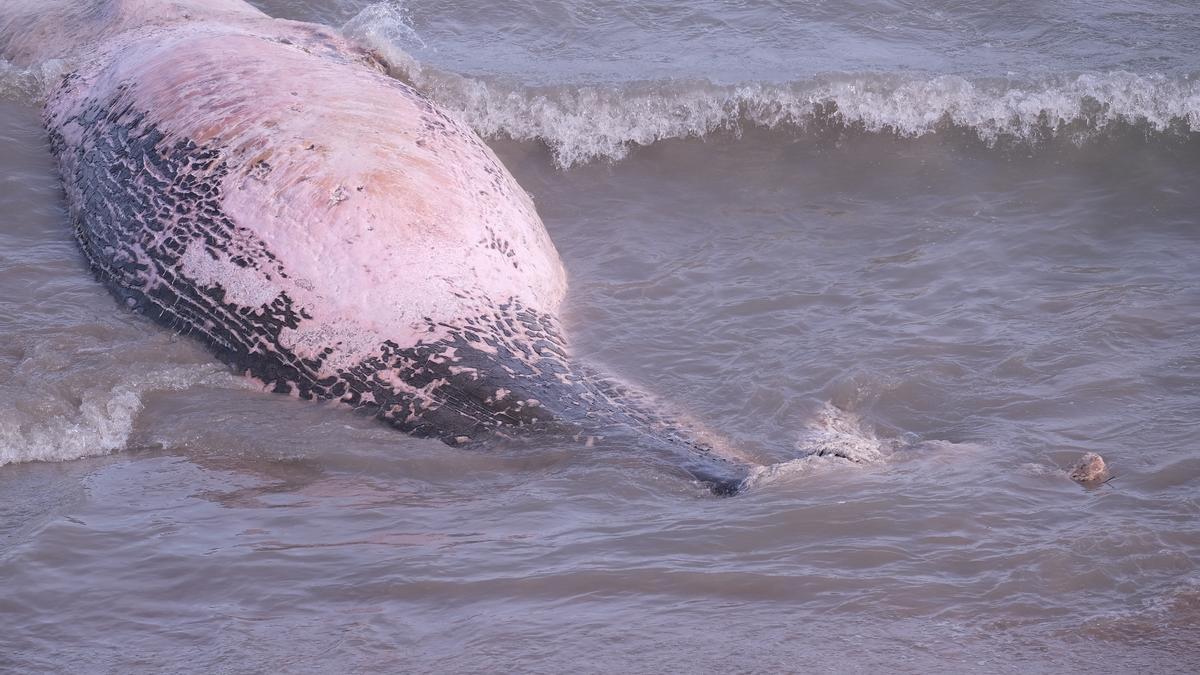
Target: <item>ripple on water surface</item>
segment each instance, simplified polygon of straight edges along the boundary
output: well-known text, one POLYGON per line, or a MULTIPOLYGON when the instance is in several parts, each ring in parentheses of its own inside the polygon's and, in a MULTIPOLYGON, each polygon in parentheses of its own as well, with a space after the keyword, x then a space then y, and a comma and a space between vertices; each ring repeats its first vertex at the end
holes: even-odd
MULTIPOLYGON (((852 129, 718 128, 700 140, 672 132, 645 148, 616 133, 624 160, 562 167, 564 154, 551 132, 584 126, 565 89, 546 98, 536 142, 493 141, 499 153, 533 195, 573 277, 566 314, 580 353, 646 386, 773 463, 791 460, 807 447, 854 447, 877 461, 801 460, 736 499, 717 500, 627 447, 562 447, 534 439, 470 453, 404 437, 337 408, 262 394, 226 372, 202 350, 122 311, 86 272, 71 238, 58 187, 30 97, 0 106, 0 495, 0 626, 7 637, 0 668, 61 671, 85 661, 98 670, 394 670, 628 670, 692 669, 978 671, 1195 670, 1200 503, 1196 497, 1200 364, 1196 144, 1128 124, 1091 145, 1052 141, 1038 149, 993 147, 948 127, 915 138, 852 129), (1089 490, 1066 480, 1065 471, 1086 450, 1105 455, 1116 480, 1089 490)), ((1163 95, 1177 80, 1110 80, 1163 95)), ((934 94, 974 95, 958 80, 944 80, 934 94)), ((614 98, 615 119, 644 123, 614 98)), ((524 89, 512 104, 521 115, 533 101, 524 89)))

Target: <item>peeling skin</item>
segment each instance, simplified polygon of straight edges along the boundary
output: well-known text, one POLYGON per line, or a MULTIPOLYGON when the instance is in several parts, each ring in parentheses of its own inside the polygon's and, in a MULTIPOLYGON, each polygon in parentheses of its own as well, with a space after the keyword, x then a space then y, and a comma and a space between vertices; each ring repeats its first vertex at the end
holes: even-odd
POLYGON ((574 361, 556 318, 567 285, 561 261, 528 196, 478 137, 405 84, 384 75, 358 50, 324 27, 270 19, 237 0, 95 0, 72 3, 15 1, 0 11, 0 50, 15 60, 54 56, 64 34, 77 49, 74 69, 49 96, 44 113, 80 246, 96 274, 125 305, 204 343, 229 364, 275 391, 309 399, 336 399, 405 431, 460 445, 509 429, 530 429, 588 440, 626 432, 722 492, 732 491, 746 471, 741 458, 666 417, 644 397, 574 361))
MULTIPOLYGON (((266 306, 284 291, 262 270, 237 264, 224 251, 210 251, 201 239, 192 239, 187 245, 180 260, 180 271, 199 286, 209 288, 221 288, 227 301, 235 305, 250 307, 266 306)), ((160 247, 163 242, 156 242, 160 247)))

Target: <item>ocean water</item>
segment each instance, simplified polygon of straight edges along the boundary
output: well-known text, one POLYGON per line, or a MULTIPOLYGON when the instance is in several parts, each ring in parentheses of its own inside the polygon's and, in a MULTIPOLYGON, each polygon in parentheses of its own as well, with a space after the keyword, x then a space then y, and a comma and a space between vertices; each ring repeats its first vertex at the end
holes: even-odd
POLYGON ((337 407, 266 394, 226 370, 198 346, 121 309, 89 274, 75 245, 38 113, 40 93, 64 65, 0 68, 0 671, 10 672, 1051 672, 1200 672, 1200 127, 1200 7, 1188 2, 819 2, 543 0, 507 2, 260 0, 268 14, 340 27, 484 136, 536 202, 572 279, 564 316, 578 354, 670 401, 773 465, 741 496, 719 500, 626 447, 566 448, 533 437, 474 452, 407 437, 337 407), (1085 451, 1103 454, 1116 478, 1103 486, 1077 486, 1065 472, 1085 451), (825 443, 852 448, 871 462, 797 458, 825 443))

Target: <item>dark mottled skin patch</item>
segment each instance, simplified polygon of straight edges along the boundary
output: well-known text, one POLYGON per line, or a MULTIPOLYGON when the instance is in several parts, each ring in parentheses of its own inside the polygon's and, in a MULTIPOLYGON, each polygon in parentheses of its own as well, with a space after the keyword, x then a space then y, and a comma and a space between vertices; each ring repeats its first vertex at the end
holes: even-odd
MULTIPOLYGON (((376 354, 324 378, 319 373, 337 345, 327 347, 315 358, 304 358, 282 345, 281 334, 311 318, 284 291, 265 304, 251 308, 233 303, 220 286, 208 286, 185 276, 181 262, 189 245, 199 244, 214 260, 221 256, 271 278, 288 276, 266 245, 222 211, 221 183, 230 170, 217 147, 202 147, 188 139, 170 139, 135 108, 123 87, 110 100, 90 102, 79 115, 61 123, 80 127, 83 142, 68 147, 54 120, 47 120, 52 146, 70 193, 76 236, 94 272, 123 304, 170 328, 198 338, 235 369, 255 376, 280 393, 293 393, 304 399, 337 399, 409 433, 461 444, 509 429, 556 431, 575 437, 585 434, 612 435, 639 429, 638 442, 664 452, 720 495, 734 492, 743 471, 711 454, 707 448, 682 436, 672 423, 630 404, 630 395, 615 383, 571 362, 554 317, 530 311, 515 303, 482 304, 491 309, 452 325, 427 325, 447 337, 410 347, 384 341, 376 354), (417 397, 390 383, 398 380, 425 393, 417 397)), ((452 122, 430 105, 425 120, 435 131, 452 122)), ((492 232, 488 245, 504 254, 509 246, 492 232)), ((252 176, 272 169, 262 161, 249 169, 252 176)))
POLYGON ((516 253, 511 244, 505 239, 500 238, 491 227, 485 226, 487 236, 478 243, 490 249, 494 250, 508 258, 514 269, 520 269, 519 264, 516 258, 516 253))

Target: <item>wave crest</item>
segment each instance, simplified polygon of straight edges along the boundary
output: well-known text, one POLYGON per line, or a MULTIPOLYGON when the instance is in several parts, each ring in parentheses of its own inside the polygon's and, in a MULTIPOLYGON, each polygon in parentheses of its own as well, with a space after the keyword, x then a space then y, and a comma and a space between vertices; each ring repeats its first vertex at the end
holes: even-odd
POLYGON ((124 448, 129 440, 138 414, 142 409, 145 395, 154 391, 179 391, 195 386, 231 386, 232 375, 210 364, 172 367, 128 375, 115 382, 84 385, 79 381, 67 387, 48 386, 49 391, 37 393, 37 377, 18 377, 13 386, 0 388, 0 398, 10 402, 23 401, 24 405, 10 405, 0 412, 0 465, 36 461, 62 461, 107 454, 124 448), (24 397, 17 389, 26 389, 24 397))
POLYGON ((67 61, 59 59, 51 59, 26 68, 16 66, 0 58, 0 101, 36 103, 42 101, 51 84, 60 80, 72 67, 67 61))
POLYGON ((571 87, 531 89, 433 71, 408 69, 405 74, 439 103, 485 136, 544 142, 562 167, 600 159, 620 160, 633 148, 665 140, 703 137, 716 132, 738 132, 747 125, 770 129, 789 128, 802 132, 830 126, 914 138, 951 128, 966 129, 991 148, 1004 141, 1035 143, 1063 136, 1080 143, 1113 127, 1136 125, 1156 133, 1200 131, 1200 89, 1195 82, 1126 73, 1090 74, 1032 85, 975 83, 954 75, 919 80, 877 75, 845 76, 800 83, 723 86, 704 82, 641 83, 619 87, 571 87))
POLYGON ((1200 133, 1200 80, 1125 72, 1089 73, 1028 79, 1006 78, 972 79, 956 75, 929 76, 877 73, 828 74, 788 83, 715 84, 704 80, 676 80, 598 85, 527 86, 501 78, 463 76, 422 63, 404 49, 425 49, 399 3, 377 3, 366 8, 343 28, 346 34, 381 56, 397 77, 409 81, 485 137, 506 137, 521 141, 540 141, 550 148, 558 165, 565 167, 600 159, 620 160, 634 147, 671 139, 697 138, 718 132, 738 132, 748 126, 804 132, 833 126, 866 132, 916 138, 950 128, 966 129, 990 147, 1006 141, 1034 143, 1062 136, 1079 143, 1117 126, 1140 126, 1153 133, 1200 133))

